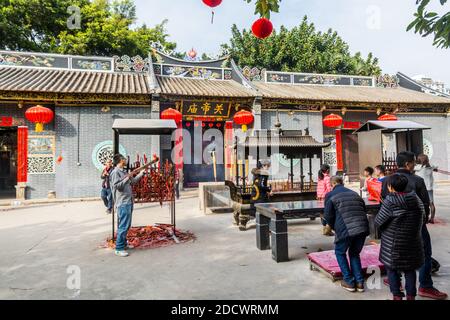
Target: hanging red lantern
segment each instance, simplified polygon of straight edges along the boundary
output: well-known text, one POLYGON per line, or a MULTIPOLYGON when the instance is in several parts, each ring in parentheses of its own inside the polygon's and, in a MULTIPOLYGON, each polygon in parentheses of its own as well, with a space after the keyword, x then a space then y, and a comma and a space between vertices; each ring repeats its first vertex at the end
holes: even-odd
POLYGON ((161 119, 170 120, 174 120, 177 124, 181 123, 182 119, 182 113, 177 110, 172 108, 168 108, 161 113, 161 119))
POLYGON ((35 127, 35 131, 38 132, 42 132, 44 128, 44 124, 50 123, 52 121, 54 117, 54 113, 51 109, 44 107, 40 105, 38 105, 28 109, 25 113, 25 116, 27 120, 36 124, 35 127))
POLYGON ((222 124, 218 122, 217 124, 216 122, 216 125, 219 129, 222 125, 222 124))
POLYGON ((206 125, 206 123, 204 122, 202 122, 202 127, 205 127, 206 125))
POLYGON ((323 118, 323 123, 326 127, 335 128, 339 127, 341 126, 343 122, 343 118, 341 116, 334 114, 330 114, 323 118))
MULTIPOLYGON (((202 0, 204 4, 212 8, 214 8, 218 6, 222 3, 222 0, 202 0)), ((214 20, 214 11, 212 10, 211 24, 214 20)))
POLYGON ((379 121, 397 121, 398 119, 396 115, 392 114, 389 114, 387 113, 383 115, 378 118, 379 121))
POLYGON ((253 23, 252 28, 252 32, 256 37, 260 39, 264 39, 268 37, 272 34, 273 30, 273 26, 270 20, 266 18, 260 18, 253 23))
POLYGON ((246 110, 241 110, 235 114, 233 119, 235 123, 242 126, 242 131, 245 132, 247 131, 247 125, 252 123, 254 121, 254 117, 252 113, 246 110))
POLYGON ((191 125, 191 123, 190 122, 186 122, 185 126, 188 127, 192 126, 191 125))

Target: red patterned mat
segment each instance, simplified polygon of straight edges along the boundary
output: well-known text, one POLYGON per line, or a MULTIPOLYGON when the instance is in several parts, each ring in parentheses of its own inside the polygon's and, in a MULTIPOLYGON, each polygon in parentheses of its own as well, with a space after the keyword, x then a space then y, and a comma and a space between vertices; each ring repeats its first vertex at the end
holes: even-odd
MULTIPOLYGON (((331 251, 326 251, 311 253, 307 255, 308 259, 314 264, 321 268, 324 271, 330 274, 333 278, 337 279, 342 278, 342 274, 338 264, 336 258, 334 250, 329 250, 331 251)), ((363 249, 360 255, 363 271, 366 272, 368 267, 376 267, 380 268, 381 272, 384 272, 384 266, 379 260, 379 255, 380 245, 366 245, 363 249)))
MULTIPOLYGON (((127 235, 127 241, 137 249, 148 249, 168 246, 177 243, 183 243, 195 240, 195 235, 188 231, 182 231, 178 229, 175 230, 175 238, 173 232, 173 226, 166 224, 156 224, 153 226, 149 226, 131 227, 127 235)), ((115 248, 115 243, 110 237, 100 246, 103 248, 115 248)))

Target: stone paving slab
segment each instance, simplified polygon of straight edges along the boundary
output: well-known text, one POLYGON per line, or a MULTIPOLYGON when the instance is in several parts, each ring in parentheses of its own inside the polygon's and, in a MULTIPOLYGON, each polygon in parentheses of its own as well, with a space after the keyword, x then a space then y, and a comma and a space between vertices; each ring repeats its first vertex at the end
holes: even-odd
MULTIPOLYGON (((204 215, 198 208, 198 197, 186 197, 177 202, 177 227, 196 233, 197 241, 149 250, 132 250, 128 259, 114 256, 112 250, 99 248, 99 244, 110 234, 111 216, 105 215, 101 201, 70 203, 58 203, 19 210, 0 212, 0 247, 4 248, 0 261, 0 299, 268 299, 325 299, 329 300, 370 299, 384 300, 390 297, 388 289, 382 285, 363 294, 346 292, 319 272, 310 271, 306 253, 333 249, 333 238, 321 236, 321 222, 307 220, 289 222, 289 238, 290 262, 277 264, 272 260, 270 251, 259 251, 256 247, 254 221, 250 225, 250 230, 242 232, 232 225, 232 214, 204 215), (81 287, 79 291, 67 288, 69 266, 74 266, 81 271, 81 287)), ((438 288, 450 291, 450 225, 450 186, 440 186, 435 193, 439 223, 429 226, 433 241, 434 257, 438 259, 442 266, 440 273, 434 279, 438 288)), ((157 204, 137 205, 132 225, 146 225, 158 222, 165 223, 170 221, 168 207, 157 204)))

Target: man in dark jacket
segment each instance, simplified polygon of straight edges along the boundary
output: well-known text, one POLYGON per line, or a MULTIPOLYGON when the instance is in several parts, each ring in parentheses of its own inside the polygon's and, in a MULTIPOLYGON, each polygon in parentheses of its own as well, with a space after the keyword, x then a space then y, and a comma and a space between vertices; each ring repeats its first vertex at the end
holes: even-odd
MULTIPOLYGON (((397 155, 396 163, 397 162, 398 169, 396 173, 403 175, 408 178, 408 184, 405 190, 406 193, 415 192, 424 205, 427 221, 429 221, 430 211, 430 199, 423 179, 413 173, 416 162, 415 154, 411 152, 402 152, 397 155)), ((447 298, 447 293, 441 292, 433 286, 432 273, 432 247, 430 235, 425 224, 424 224, 421 231, 424 249, 425 261, 419 272, 419 282, 420 284, 418 292, 419 296, 442 300, 447 298)), ((382 186, 382 199, 385 199, 389 193, 387 180, 385 179, 382 186)))
POLYGON ((326 195, 325 200, 324 218, 335 232, 335 254, 343 276, 343 280, 340 285, 345 289, 352 292, 356 291, 360 292, 364 292, 364 277, 361 264, 360 253, 363 249, 366 237, 369 235, 369 225, 364 200, 355 192, 344 187, 343 182, 343 178, 339 176, 335 176, 331 178, 331 185, 333 190, 326 195), (347 258, 347 250, 350 261, 350 266, 347 258))

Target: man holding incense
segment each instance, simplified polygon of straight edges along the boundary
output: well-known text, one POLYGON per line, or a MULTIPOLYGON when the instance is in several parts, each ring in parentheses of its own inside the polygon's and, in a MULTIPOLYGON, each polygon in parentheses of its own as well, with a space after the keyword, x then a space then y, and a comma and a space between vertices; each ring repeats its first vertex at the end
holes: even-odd
POLYGON ((134 248, 127 244, 127 233, 131 226, 133 207, 134 200, 132 190, 132 185, 138 182, 143 177, 145 166, 137 169, 129 173, 126 171, 127 160, 122 154, 116 154, 113 158, 113 162, 115 166, 114 170, 110 173, 110 184, 114 203, 114 207, 118 217, 118 229, 117 234, 115 254, 120 257, 126 257, 130 254, 125 250, 134 248))

